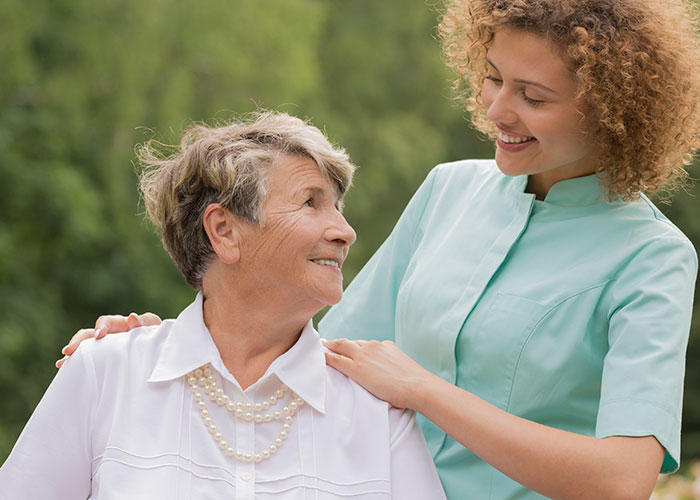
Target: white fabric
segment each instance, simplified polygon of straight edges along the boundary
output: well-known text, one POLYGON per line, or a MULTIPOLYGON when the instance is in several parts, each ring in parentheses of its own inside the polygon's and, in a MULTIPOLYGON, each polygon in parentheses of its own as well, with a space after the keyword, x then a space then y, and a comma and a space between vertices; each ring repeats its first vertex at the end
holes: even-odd
MULTIPOLYGON (((398 410, 377 399, 342 374, 326 366, 319 337, 309 322, 295 346, 274 361, 262 378, 243 392, 223 364, 203 321, 201 294, 176 320, 84 343, 60 370, 32 416, 0 472, 0 500, 147 499, 358 499, 445 499, 428 449, 411 412, 398 410), (276 454, 260 463, 241 463, 223 452, 206 429, 184 374, 208 362, 214 367, 219 384, 233 400, 264 401, 283 383, 307 402, 295 416, 288 437, 276 454)), ((257 424, 240 420, 205 397, 212 418, 228 442, 236 449, 264 449, 278 436, 282 423, 257 424)))

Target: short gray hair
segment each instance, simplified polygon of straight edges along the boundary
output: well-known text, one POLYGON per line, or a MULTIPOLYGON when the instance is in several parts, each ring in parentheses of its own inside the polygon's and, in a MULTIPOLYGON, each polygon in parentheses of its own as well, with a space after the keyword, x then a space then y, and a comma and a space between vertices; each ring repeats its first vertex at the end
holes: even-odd
POLYGON ((260 224, 266 193, 266 175, 269 168, 280 154, 307 157, 315 161, 322 175, 336 188, 341 198, 350 186, 355 168, 344 150, 334 146, 320 130, 309 123, 284 113, 269 111, 259 111, 217 127, 197 124, 186 130, 175 153, 168 155, 161 154, 163 144, 152 140, 138 147, 136 151, 142 169, 140 187, 148 215, 159 231, 163 245, 189 285, 196 290, 201 289, 203 277, 214 255, 213 249, 202 223, 203 212, 211 203, 219 203, 233 214, 245 221, 260 224))

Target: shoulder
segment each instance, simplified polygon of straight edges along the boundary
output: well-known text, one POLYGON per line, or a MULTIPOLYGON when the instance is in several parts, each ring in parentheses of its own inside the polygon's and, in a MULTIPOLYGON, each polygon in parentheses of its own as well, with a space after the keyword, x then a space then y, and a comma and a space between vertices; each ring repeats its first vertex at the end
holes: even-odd
POLYGON ((618 236, 624 239, 624 244, 632 251, 635 256, 643 254, 657 255, 661 253, 666 256, 679 258, 692 261, 697 269, 697 253, 692 243, 687 236, 664 215, 646 196, 642 195, 640 199, 623 204, 616 219, 619 230, 618 236))
POLYGON ((364 422, 370 427, 364 427, 382 435, 392 443, 415 425, 415 414, 412 410, 395 408, 388 403, 376 397, 350 378, 328 365, 326 369, 327 377, 327 415, 331 418, 338 418, 339 414, 351 416, 354 423, 361 427, 364 422))
POLYGON ((94 367, 97 374, 118 371, 122 369, 137 370, 150 373, 154 366, 163 345, 171 333, 175 320, 165 320, 161 325, 141 327, 125 332, 108 335, 98 341, 91 339, 83 342, 73 356, 94 367))
POLYGON ((496 182, 507 177, 501 173, 493 159, 468 159, 438 164, 429 174, 435 177, 435 184, 439 186, 448 186, 456 182, 463 185, 468 184, 486 182, 496 182))

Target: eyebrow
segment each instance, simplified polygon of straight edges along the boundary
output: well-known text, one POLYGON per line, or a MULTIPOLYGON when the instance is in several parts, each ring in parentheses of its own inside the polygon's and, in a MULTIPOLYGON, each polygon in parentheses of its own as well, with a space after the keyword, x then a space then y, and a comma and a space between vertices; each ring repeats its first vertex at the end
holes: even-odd
MULTIPOLYGON (((517 83, 538 87, 556 95, 560 95, 556 91, 540 83, 532 81, 521 79, 514 79, 513 81, 517 83)), ((493 67, 496 71, 499 71, 497 67, 487 58, 486 59, 488 64, 493 67)))
MULTIPOLYGON (((312 186, 310 187, 308 186, 297 192, 302 194, 305 196, 314 195, 316 196, 320 195, 324 195, 327 193, 327 189, 316 186, 312 186)), ((334 192, 335 197, 334 198, 334 204, 342 208, 343 204, 343 196, 338 194, 337 192, 334 192)))

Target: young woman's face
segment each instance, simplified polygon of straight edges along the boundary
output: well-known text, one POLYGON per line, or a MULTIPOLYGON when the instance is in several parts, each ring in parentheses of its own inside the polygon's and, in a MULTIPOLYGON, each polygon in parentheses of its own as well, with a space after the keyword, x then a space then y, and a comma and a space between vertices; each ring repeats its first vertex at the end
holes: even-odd
POLYGON ((487 116, 498 128, 496 159, 499 168, 505 175, 538 175, 548 179, 551 185, 561 180, 593 173, 597 166, 591 138, 584 133, 579 105, 575 98, 577 84, 553 45, 546 39, 527 32, 502 27, 496 33, 487 54, 488 73, 483 83, 481 96, 487 111, 487 116))

